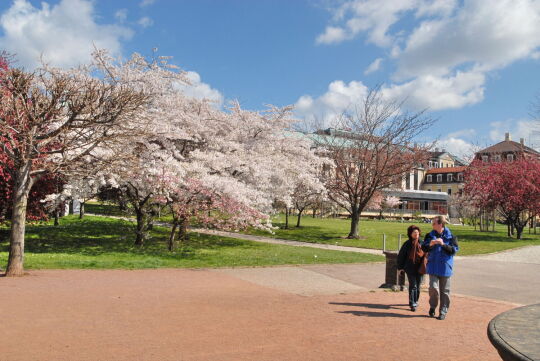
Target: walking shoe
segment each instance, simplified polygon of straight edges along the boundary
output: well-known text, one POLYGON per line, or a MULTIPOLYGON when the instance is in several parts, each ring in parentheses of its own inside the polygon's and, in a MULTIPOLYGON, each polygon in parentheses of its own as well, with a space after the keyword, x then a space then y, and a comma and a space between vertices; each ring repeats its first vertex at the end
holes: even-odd
POLYGON ((416 311, 416 307, 415 306, 411 306, 410 308, 412 312, 415 312, 416 311))
POLYGON ((445 316, 447 315, 444 314, 440 314, 438 318, 438 320, 445 320, 445 316))
POLYGON ((435 317, 435 310, 434 308, 430 308, 429 311, 429 316, 431 317, 435 317))

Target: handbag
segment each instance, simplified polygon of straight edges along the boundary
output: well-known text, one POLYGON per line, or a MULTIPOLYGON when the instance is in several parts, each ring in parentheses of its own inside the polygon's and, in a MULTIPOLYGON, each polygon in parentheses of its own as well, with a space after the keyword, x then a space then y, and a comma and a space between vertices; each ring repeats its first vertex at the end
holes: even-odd
POLYGON ((422 258, 418 271, 418 273, 423 275, 427 273, 428 254, 427 252, 426 252, 422 258))

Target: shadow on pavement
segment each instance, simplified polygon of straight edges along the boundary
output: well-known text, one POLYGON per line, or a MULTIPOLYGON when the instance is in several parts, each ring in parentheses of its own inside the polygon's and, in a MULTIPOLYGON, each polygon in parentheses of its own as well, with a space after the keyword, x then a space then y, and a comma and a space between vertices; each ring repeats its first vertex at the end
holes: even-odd
MULTIPOLYGON (((387 317, 410 318, 425 317, 429 317, 428 315, 416 314, 405 314, 390 312, 361 311, 359 310, 357 311, 336 311, 337 313, 350 314, 357 316, 374 317, 387 317)), ((371 309, 384 310, 394 309, 399 310, 404 310, 408 312, 409 308, 408 304, 385 304, 363 303, 351 303, 329 302, 329 304, 333 305, 348 306, 359 307, 371 309)))
POLYGON ((354 316, 376 317, 386 317, 409 318, 425 318, 429 317, 428 315, 416 314, 409 314, 411 315, 388 312, 383 312, 363 311, 338 311, 338 313, 349 314, 356 315, 354 316))
POLYGON ((409 308, 408 304, 391 304, 387 305, 383 304, 361 303, 347 303, 329 302, 329 304, 336 305, 350 306, 361 307, 379 309, 393 309, 408 310, 409 308), (397 306, 402 306, 400 307, 395 307, 397 306))

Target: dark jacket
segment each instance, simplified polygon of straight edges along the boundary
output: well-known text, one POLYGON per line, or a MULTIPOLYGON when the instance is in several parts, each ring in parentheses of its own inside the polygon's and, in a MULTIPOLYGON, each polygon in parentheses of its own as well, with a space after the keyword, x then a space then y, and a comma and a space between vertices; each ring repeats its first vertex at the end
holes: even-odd
MULTIPOLYGON (((409 253, 411 249, 412 245, 412 241, 409 239, 404 243, 399 251, 397 259, 397 263, 398 269, 404 269, 406 273, 410 274, 414 274, 418 273, 418 270, 421 264, 421 259, 418 259, 418 263, 414 264, 409 258, 409 253)), ((419 241, 421 245, 423 243, 419 241)))
POLYGON ((427 234, 422 244, 422 248, 425 252, 429 252, 427 268, 427 273, 431 275, 449 277, 452 275, 453 267, 453 255, 459 250, 457 237, 453 236, 449 229, 445 227, 441 235, 434 230, 427 234), (436 245, 430 248, 429 243, 436 238, 440 238, 443 239, 444 245, 436 245))

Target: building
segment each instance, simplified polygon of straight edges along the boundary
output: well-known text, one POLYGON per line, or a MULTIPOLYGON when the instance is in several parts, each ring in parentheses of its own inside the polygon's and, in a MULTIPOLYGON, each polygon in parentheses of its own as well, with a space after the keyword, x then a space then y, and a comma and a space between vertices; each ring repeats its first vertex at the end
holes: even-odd
POLYGON ((520 142, 511 141, 510 133, 505 133, 505 140, 479 151, 475 155, 475 160, 479 160, 485 162, 513 161, 521 157, 532 157, 540 159, 540 153, 534 149, 525 145, 524 138, 520 138, 520 142))
POLYGON ((452 167, 438 168, 432 168, 427 171, 422 186, 422 190, 429 191, 443 192, 449 195, 461 193, 464 185, 464 172, 467 168, 464 166, 450 166, 452 167))

